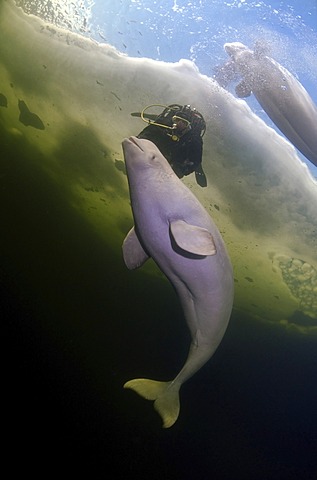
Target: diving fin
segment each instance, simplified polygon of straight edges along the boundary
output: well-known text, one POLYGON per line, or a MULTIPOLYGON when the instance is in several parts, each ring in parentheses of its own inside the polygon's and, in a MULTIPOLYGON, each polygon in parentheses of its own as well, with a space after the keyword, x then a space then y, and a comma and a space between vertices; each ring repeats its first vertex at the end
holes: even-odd
POLYGON ((195 176, 197 184, 202 187, 207 187, 207 179, 202 167, 201 163, 196 169, 195 172, 195 176))

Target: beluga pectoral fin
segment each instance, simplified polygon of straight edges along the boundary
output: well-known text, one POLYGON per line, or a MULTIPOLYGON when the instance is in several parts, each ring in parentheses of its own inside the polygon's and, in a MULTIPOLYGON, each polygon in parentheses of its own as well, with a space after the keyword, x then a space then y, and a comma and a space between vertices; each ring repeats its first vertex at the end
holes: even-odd
POLYGON ((182 220, 172 221, 170 226, 171 232, 175 240, 177 245, 182 249, 190 253, 198 255, 214 255, 216 252, 216 247, 211 234, 207 229, 191 225, 182 220))
POLYGON ((133 268, 141 264, 147 257, 151 257, 173 285, 179 297, 191 336, 191 343, 187 359, 183 367, 172 381, 163 382, 142 378, 130 380, 123 386, 133 390, 146 399, 154 401, 154 407, 161 417, 165 428, 172 426, 178 418, 180 408, 179 393, 182 384, 199 370, 211 357, 219 345, 227 327, 232 309, 233 297, 233 276, 232 267, 222 237, 213 221, 194 195, 175 174, 167 161, 155 145, 148 140, 132 137, 123 141, 123 148, 129 185, 131 202, 136 229, 129 233, 123 245, 123 254, 128 268, 133 268))
POLYGON ((240 98, 244 98, 249 97, 252 93, 252 91, 248 83, 243 80, 235 87, 235 91, 238 97, 240 98))
POLYGON ((122 246, 123 254, 124 261, 128 269, 132 270, 140 267, 146 262, 149 257, 143 248, 139 240, 135 231, 134 226, 128 233, 124 241, 122 246))
POLYGON ((235 63, 236 68, 243 80, 236 88, 236 92, 239 97, 245 97, 252 92, 264 110, 279 129, 302 154, 317 167, 317 106, 303 86, 287 69, 265 54, 267 50, 258 45, 253 52, 240 42, 225 43, 224 48, 230 57, 230 61, 235 63))

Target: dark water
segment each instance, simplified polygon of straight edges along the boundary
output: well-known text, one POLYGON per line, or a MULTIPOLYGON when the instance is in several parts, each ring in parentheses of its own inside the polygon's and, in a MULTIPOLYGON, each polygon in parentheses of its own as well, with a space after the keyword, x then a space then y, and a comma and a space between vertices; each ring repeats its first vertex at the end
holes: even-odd
POLYGON ((4 424, 5 457, 10 468, 19 474, 32 473, 33 478, 44 478, 49 474, 86 475, 92 478, 184 479, 314 479, 317 473, 317 394, 316 379, 317 363, 316 338, 289 332, 280 327, 257 323, 234 313, 228 330, 214 358, 181 389, 181 416, 171 429, 164 430, 150 403, 121 387, 126 380, 140 376, 167 379, 172 378, 181 366, 189 344, 189 337, 176 296, 170 286, 159 278, 148 277, 142 272, 128 272, 122 262, 120 244, 114 252, 86 220, 70 207, 66 190, 52 182, 41 168, 40 154, 21 139, 13 140, 2 131, 0 207, 1 223, 0 252, 1 317, 5 330, 2 392, 4 424))

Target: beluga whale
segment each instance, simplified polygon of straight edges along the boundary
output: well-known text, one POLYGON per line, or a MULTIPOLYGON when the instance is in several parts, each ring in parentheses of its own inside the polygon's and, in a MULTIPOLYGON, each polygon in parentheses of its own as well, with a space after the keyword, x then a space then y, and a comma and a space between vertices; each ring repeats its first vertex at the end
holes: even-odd
POLYGON ((134 137, 122 141, 132 209, 135 225, 128 233, 123 243, 123 258, 128 269, 134 269, 139 267, 151 257, 172 284, 178 296, 190 331, 191 341, 188 356, 182 369, 171 381, 159 381, 142 378, 130 380, 124 384, 124 388, 130 388, 145 398, 154 401, 154 407, 162 419, 164 428, 170 428, 178 418, 180 409, 179 391, 183 383, 191 377, 211 358, 224 336, 232 310, 234 292, 233 269, 223 239, 214 222, 195 196, 176 175, 160 151, 151 141, 134 137))
POLYGON ((214 77, 225 89, 231 80, 235 80, 238 74, 242 79, 235 89, 237 96, 241 98, 249 97, 252 92, 264 110, 278 128, 299 151, 311 162, 317 166, 317 106, 301 83, 285 68, 273 59, 266 55, 266 48, 258 41, 253 51, 240 42, 224 43, 224 49, 231 59, 219 69, 214 77))

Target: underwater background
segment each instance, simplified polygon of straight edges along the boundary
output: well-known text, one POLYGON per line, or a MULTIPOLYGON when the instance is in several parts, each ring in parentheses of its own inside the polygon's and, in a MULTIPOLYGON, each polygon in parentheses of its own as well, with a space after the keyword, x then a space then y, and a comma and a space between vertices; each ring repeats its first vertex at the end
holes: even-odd
POLYGON ((237 100, 233 86, 226 92, 212 80, 216 67, 227 60, 222 44, 239 40, 251 48, 258 39, 268 44, 270 55, 300 80, 316 104, 317 98, 317 6, 314 0, 297 2, 201 1, 23 1, 1 0, 0 7, 0 205, 1 213, 0 314, 5 328, 3 369, 5 461, 14 473, 31 473, 36 479, 51 474, 85 474, 94 479, 106 476, 163 479, 315 479, 317 474, 317 298, 317 168, 289 144, 253 98, 237 100), (207 122, 203 161, 209 188, 201 189, 190 176, 184 181, 214 218, 227 245, 234 269, 236 290, 234 308, 226 335, 212 359, 181 388, 181 416, 172 428, 164 431, 151 403, 122 388, 125 381, 141 375, 166 380, 175 377, 186 357, 190 338, 176 294, 153 263, 130 273, 122 262, 121 245, 133 223, 121 148, 122 138, 138 133, 145 124, 130 114, 153 104, 190 103, 202 112, 207 122))

